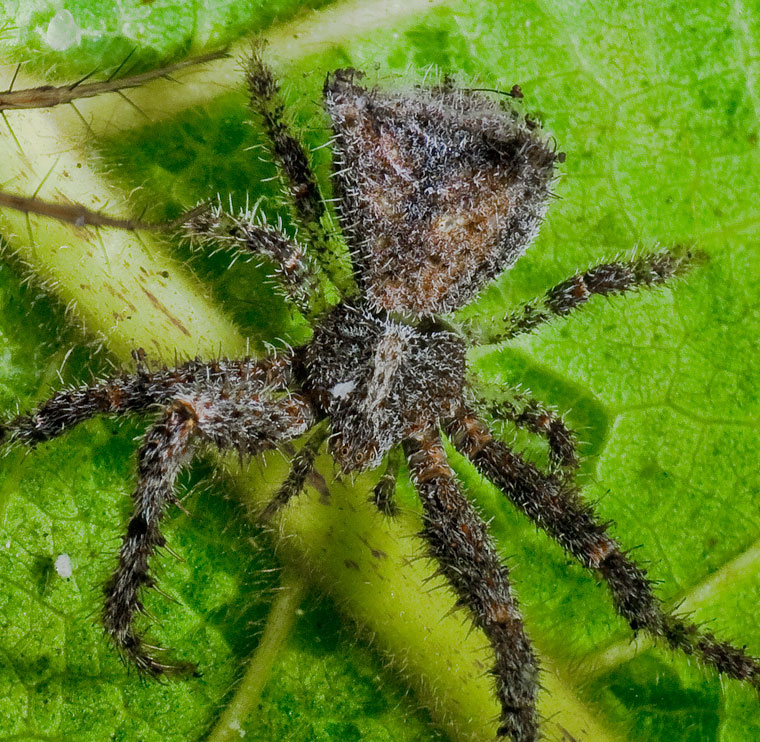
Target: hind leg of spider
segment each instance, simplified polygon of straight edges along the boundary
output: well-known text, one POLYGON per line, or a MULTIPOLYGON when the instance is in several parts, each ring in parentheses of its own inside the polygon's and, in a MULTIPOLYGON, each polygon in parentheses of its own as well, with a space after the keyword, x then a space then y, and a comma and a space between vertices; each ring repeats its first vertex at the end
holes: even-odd
POLYGON ((136 374, 125 374, 89 385, 59 391, 31 413, 20 415, 6 423, 0 424, 0 442, 16 442, 32 446, 59 436, 76 425, 99 414, 114 415, 143 412, 158 404, 164 404, 180 391, 192 389, 196 384, 222 381, 256 383, 274 388, 285 389, 288 382, 290 361, 285 356, 260 360, 215 361, 209 362, 191 361, 172 369, 165 368, 152 372, 141 365, 136 374))
POLYGON ((251 98, 251 107, 261 118, 272 149, 272 153, 284 174, 287 188, 293 202, 295 213, 302 226, 311 233, 321 231, 321 219, 325 212, 325 208, 307 151, 301 141, 290 129, 285 119, 286 107, 280 93, 280 87, 271 68, 264 63, 261 53, 261 45, 257 45, 253 50, 247 69, 247 80, 251 98))
POLYGON ((536 706, 538 687, 538 661, 524 630, 517 602, 511 591, 507 567, 501 562, 482 519, 461 491, 449 465, 438 433, 431 428, 405 440, 404 446, 412 478, 423 505, 423 537, 427 544, 429 554, 440 566, 440 571, 454 588, 458 603, 469 608, 475 624, 484 631, 496 655, 496 663, 491 672, 495 678, 501 709, 499 736, 507 737, 514 742, 534 742, 539 736, 536 706))
POLYGON ((274 157, 283 176, 293 207, 294 216, 307 235, 307 241, 328 277, 338 288, 346 282, 341 275, 339 258, 324 226, 327 212, 312 166, 310 156, 300 139, 292 131, 286 120, 286 106, 282 98, 279 85, 271 68, 263 61, 261 44, 254 47, 247 69, 247 80, 250 93, 251 108, 261 119, 274 157))
POLYGON ((544 474, 505 445, 495 440, 486 426, 466 409, 445 426, 456 447, 472 461, 480 472, 502 490, 512 503, 557 542, 583 566, 599 575, 608 585, 617 612, 627 620, 633 630, 646 630, 653 638, 663 640, 672 648, 694 656, 703 663, 732 678, 749 682, 760 691, 760 661, 746 653, 744 649, 719 640, 712 634, 665 610, 644 570, 626 555, 608 531, 609 524, 600 522, 589 504, 582 500, 577 489, 557 477, 544 474))
POLYGON ((485 344, 504 341, 529 332, 557 317, 563 317, 585 303, 594 295, 615 295, 645 287, 661 285, 673 278, 682 275, 696 263, 705 260, 705 254, 681 246, 649 253, 644 253, 628 261, 601 263, 582 273, 577 274, 549 289, 544 296, 529 302, 502 317, 500 321, 492 322, 481 332, 476 332, 473 337, 476 342, 485 344))
POLYGON ((166 545, 158 526, 169 504, 175 503, 174 484, 180 469, 189 462, 198 443, 210 442, 222 450, 235 450, 243 454, 252 455, 303 434, 314 423, 314 413, 309 402, 295 395, 272 400, 255 393, 256 384, 232 390, 222 385, 201 385, 193 394, 179 395, 167 406, 163 418, 148 431, 139 453, 138 483, 133 497, 134 509, 120 550, 117 569, 105 588, 106 597, 103 618, 106 631, 120 651, 141 671, 154 675, 188 671, 189 665, 162 662, 151 655, 150 648, 134 628, 135 615, 143 610, 141 589, 156 586, 149 572, 149 560, 157 548, 166 545))

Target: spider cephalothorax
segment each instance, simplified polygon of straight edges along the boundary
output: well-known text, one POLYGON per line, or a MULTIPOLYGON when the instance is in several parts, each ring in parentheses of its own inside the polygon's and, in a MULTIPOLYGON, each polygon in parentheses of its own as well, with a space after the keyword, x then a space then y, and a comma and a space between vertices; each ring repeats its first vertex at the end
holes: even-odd
POLYGON ((379 317, 366 309, 344 306, 334 311, 317 329, 312 343, 306 348, 304 361, 308 376, 308 386, 321 410, 329 417, 332 433, 330 448, 344 471, 356 471, 379 465, 391 448, 400 443, 416 430, 438 425, 442 419, 452 416, 461 404, 465 370, 464 347, 462 340, 449 330, 421 328, 379 317))
MULTIPOLYGON (((423 506, 422 536, 428 552, 490 643, 496 658, 492 670, 501 707, 498 734, 520 742, 537 740, 539 668, 509 584, 509 573, 492 544, 484 522, 462 492, 445 454, 443 435, 524 514, 559 543, 571 557, 606 581, 616 609, 630 624, 730 676, 760 687, 760 665, 755 658, 664 609, 643 569, 630 559, 581 496, 572 476, 578 462, 574 436, 559 417, 518 390, 506 390, 491 412, 547 439, 550 465, 544 471, 498 440, 478 417, 475 387, 468 380, 465 355, 468 328, 440 315, 465 305, 487 281, 511 265, 529 247, 547 206, 556 163, 562 159, 537 126, 508 101, 445 83, 390 93, 362 84, 360 72, 341 69, 326 78, 325 105, 333 126, 335 206, 353 262, 355 287, 334 283, 342 297, 338 305, 319 290, 334 275, 334 235, 325 233, 327 207, 303 146, 286 126, 277 82, 256 52, 247 70, 253 108, 261 117, 290 196, 303 244, 247 213, 230 214, 217 207, 194 212, 183 229, 194 242, 220 244, 274 261, 288 296, 312 322, 314 333, 308 345, 260 360, 193 361, 169 370, 148 371, 138 353, 138 372, 58 393, 34 412, 9 421, 1 432, 8 440, 35 446, 93 415, 162 411, 142 443, 134 505, 115 573, 106 586, 104 625, 118 648, 142 671, 156 675, 186 668, 157 660, 134 626, 143 589, 153 586, 148 560, 165 541, 158 528, 165 509, 175 501, 174 478, 202 443, 251 455, 305 435, 286 481, 261 516, 269 519, 301 491, 324 439, 345 473, 389 464, 373 495, 378 507, 391 514, 399 455, 404 455, 423 506)), ((602 263, 555 286, 542 297, 495 321, 478 339, 493 341, 512 338, 575 309, 595 294, 608 295, 660 284, 684 272, 697 257, 691 250, 676 248, 641 254, 627 261, 602 263)), ((102 215, 26 201, 20 206, 82 223, 107 224, 102 215)), ((18 209, 18 198, 3 201, 18 209)))

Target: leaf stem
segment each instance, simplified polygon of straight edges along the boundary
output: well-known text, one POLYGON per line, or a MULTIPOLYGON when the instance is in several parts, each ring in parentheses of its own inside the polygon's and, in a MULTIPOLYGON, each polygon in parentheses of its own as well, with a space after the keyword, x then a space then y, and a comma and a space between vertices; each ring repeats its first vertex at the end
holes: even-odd
POLYGON ((208 737, 206 742, 239 742, 245 721, 256 705, 260 697, 279 652, 289 636, 295 621, 298 609, 306 592, 307 587, 306 580, 291 570, 287 569, 282 572, 279 593, 271 609, 258 646, 237 689, 208 737))

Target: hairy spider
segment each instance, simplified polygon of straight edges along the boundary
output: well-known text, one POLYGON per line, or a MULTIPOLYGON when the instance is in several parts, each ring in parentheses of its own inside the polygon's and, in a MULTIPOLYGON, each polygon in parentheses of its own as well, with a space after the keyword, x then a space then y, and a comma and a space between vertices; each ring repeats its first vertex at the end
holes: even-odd
MULTIPOLYGON (((284 176, 304 237, 304 245, 250 213, 232 214, 219 207, 197 209, 182 227, 189 239, 266 257, 276 264, 287 296, 314 324, 309 344, 260 360, 192 361, 174 368, 150 371, 137 352, 138 372, 56 394, 32 413, 14 418, 0 429, 6 440, 34 446, 95 415, 161 411, 140 447, 138 486, 115 572, 105 587, 104 625, 117 648, 146 674, 185 672, 190 666, 159 661, 134 626, 143 588, 154 587, 148 560, 165 542, 158 526, 168 506, 175 503, 174 479, 203 443, 250 456, 305 435, 287 479, 263 513, 269 519, 301 491, 323 441, 346 474, 388 465, 373 494, 379 510, 392 515, 399 455, 404 455, 423 506, 423 540, 459 599, 489 640, 496 658, 492 669, 501 710, 498 735, 519 742, 538 740, 539 668, 510 585, 508 569, 498 556, 483 520, 462 492, 443 449, 444 434, 524 514, 559 543, 569 555, 607 582, 616 609, 631 625, 729 676, 760 688, 760 663, 754 657, 664 609, 645 573, 623 550, 581 496, 572 478, 578 462, 575 437, 559 417, 531 398, 509 389, 495 413, 546 439, 551 454, 545 471, 497 440, 476 412, 479 402, 467 376, 466 351, 469 329, 441 317, 469 302, 487 282, 512 265, 534 239, 547 207, 557 163, 563 159, 537 125, 506 98, 498 99, 447 81, 395 93, 366 86, 357 70, 339 69, 326 77, 323 100, 333 128, 334 191, 342 232, 352 256, 356 292, 346 291, 336 306, 320 291, 336 269, 323 223, 327 207, 303 146, 286 124, 278 84, 257 49, 246 71, 253 109, 262 118, 276 160, 284 176)), ((595 266, 558 284, 544 295, 494 323, 487 339, 507 340, 569 313, 596 295, 609 295, 662 284, 684 273, 699 257, 690 249, 675 247, 595 266)), ((82 210, 56 216, 98 225, 98 216, 82 210)), ((9 204, 46 212, 43 205, 9 204)))

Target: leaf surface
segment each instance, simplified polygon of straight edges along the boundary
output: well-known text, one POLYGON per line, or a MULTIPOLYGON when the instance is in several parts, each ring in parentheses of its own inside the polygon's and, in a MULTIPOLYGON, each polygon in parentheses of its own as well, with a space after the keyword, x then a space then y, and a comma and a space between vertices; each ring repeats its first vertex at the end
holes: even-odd
MULTIPOLYGON (((526 339, 471 351, 472 365, 488 383, 521 384, 564 411, 584 442, 583 481, 602 518, 616 521, 615 534, 652 573, 665 600, 760 655, 757 498, 758 472, 760 269, 758 239, 758 8, 747 5, 622 3, 601 8, 579 3, 496 4, 448 3, 396 16, 391 24, 355 24, 356 10, 377 14, 380 4, 331 4, 330 43, 310 39, 277 63, 297 122, 315 147, 328 138, 318 104, 323 73, 340 65, 364 68, 385 85, 432 66, 483 86, 509 90, 515 82, 568 156, 549 216, 533 249, 463 314, 487 321, 597 260, 657 244, 693 243, 710 254, 710 262, 670 289, 598 302, 526 339)), ((202 667, 201 678, 147 685, 121 665, 99 629, 100 586, 109 574, 128 509, 136 438, 145 422, 114 423, 98 419, 26 456, 14 451, 0 462, 0 688, 0 738, 202 740, 234 697, 234 684, 264 634, 279 582, 273 537, 250 522, 221 479, 202 461, 188 476, 190 516, 168 517, 167 539, 186 561, 159 558, 158 579, 179 603, 154 596, 149 606, 160 622, 152 635, 202 667), (60 577, 55 562, 65 553, 74 567, 71 578, 60 577)), ((753 693, 640 640, 614 615, 606 590, 517 514, 462 461, 454 465, 486 516, 510 566, 530 633, 551 670, 548 736, 593 740, 742 742, 760 734, 760 711, 753 693), (595 734, 583 728, 584 713, 599 725, 595 734)), ((276 652, 261 697, 239 731, 249 739, 432 740, 476 734, 458 715, 453 700, 400 651, 406 642, 415 653, 415 633, 369 644, 373 614, 394 608, 360 592, 363 575, 346 563, 344 580, 317 580, 276 652), (431 725, 429 715, 449 719, 446 733, 431 725)), ((107 74, 134 48, 133 62, 146 67, 268 27, 273 34, 297 21, 305 39, 319 24, 295 4, 216 3, 213 7, 158 1, 114 4, 91 12, 89 3, 5 3, 7 57, 29 61, 30 71, 70 81, 96 67, 107 74)), ((205 92, 207 104, 97 142, 88 152, 113 184, 133 193, 128 206, 159 221, 200 200, 231 192, 236 203, 265 196, 270 212, 281 211, 272 166, 248 148, 264 141, 249 123, 243 94, 205 92)), ((107 358, 40 289, 17 258, 0 266, 0 403, 5 410, 28 407, 65 381, 108 372, 107 358)), ((301 342, 308 336, 302 322, 287 312, 268 281, 270 270, 217 257, 191 257, 190 269, 212 305, 253 341, 301 342)), ((362 503, 369 480, 360 478, 352 491, 330 481, 336 502, 362 503)), ((403 480, 399 494, 412 523, 418 506, 403 480)), ((393 533, 394 524, 368 519, 366 532, 393 533)), ((446 599, 422 593, 398 598, 419 603, 446 599)), ((324 148, 316 156, 323 177, 330 161, 324 148)), ((168 248, 181 265, 190 256, 177 245, 168 248)), ((408 539, 399 547, 415 557, 420 546, 408 539)), ((57 294, 77 299, 77 284, 57 294)), ((279 554, 286 563, 294 558, 285 544, 279 554)))

